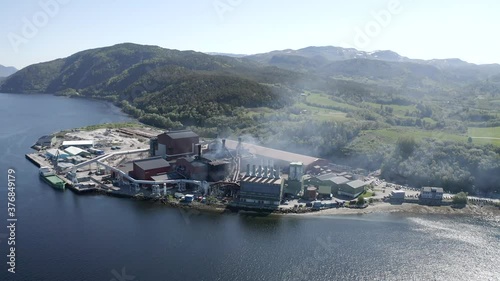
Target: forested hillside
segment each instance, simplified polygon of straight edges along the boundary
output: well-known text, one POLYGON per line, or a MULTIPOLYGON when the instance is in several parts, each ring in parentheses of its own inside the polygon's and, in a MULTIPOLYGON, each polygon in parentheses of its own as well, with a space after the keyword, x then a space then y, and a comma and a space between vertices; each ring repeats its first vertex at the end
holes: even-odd
POLYGON ((237 56, 210 55, 192 51, 180 51, 129 43, 79 52, 69 57, 26 67, 0 82, 0 91, 11 93, 43 93, 103 99, 113 102, 142 122, 167 129, 190 127, 203 136, 213 137, 217 134, 229 137, 250 136, 265 145, 331 159, 336 162, 372 170, 381 169, 384 177, 415 185, 440 185, 451 191, 500 192, 500 65, 475 65, 456 59, 424 61, 406 58, 390 51, 368 52, 334 47, 310 47, 298 50, 287 50, 243 57, 237 56))

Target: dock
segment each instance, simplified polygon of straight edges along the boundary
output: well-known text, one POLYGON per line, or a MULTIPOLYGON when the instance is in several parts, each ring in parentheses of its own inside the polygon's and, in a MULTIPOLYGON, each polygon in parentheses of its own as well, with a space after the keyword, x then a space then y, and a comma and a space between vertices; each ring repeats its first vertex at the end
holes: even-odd
MULTIPOLYGON (((77 193, 87 193, 96 191, 98 189, 95 187, 85 187, 85 185, 75 185, 69 180, 65 177, 63 176, 59 176, 60 179, 65 182, 65 187, 77 193)), ((25 154, 25 158, 38 167, 51 166, 51 164, 46 158, 36 153, 25 154)))
POLYGON ((36 166, 40 168, 40 167, 49 165, 46 159, 40 156, 36 153, 32 153, 30 154, 26 154, 25 157, 27 159, 36 166))

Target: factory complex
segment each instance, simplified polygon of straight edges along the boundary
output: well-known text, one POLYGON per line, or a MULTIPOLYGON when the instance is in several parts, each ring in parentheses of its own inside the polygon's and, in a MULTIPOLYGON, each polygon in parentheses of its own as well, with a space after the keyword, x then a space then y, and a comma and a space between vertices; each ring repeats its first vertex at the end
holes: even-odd
POLYGON ((28 159, 44 170, 45 175, 48 168, 72 190, 79 193, 90 192, 99 192, 117 196, 174 201, 186 204, 218 204, 233 208, 264 209, 270 210, 297 207, 288 203, 292 200, 314 209, 338 206, 342 201, 354 199, 363 193, 372 182, 362 175, 350 173, 349 168, 333 164, 324 159, 283 151, 245 142, 241 137, 235 140, 221 138, 209 139, 200 138, 197 134, 189 130, 163 132, 146 127, 115 129, 98 129, 93 131, 75 130, 52 136, 42 136, 34 146, 37 152, 25 155, 28 159))

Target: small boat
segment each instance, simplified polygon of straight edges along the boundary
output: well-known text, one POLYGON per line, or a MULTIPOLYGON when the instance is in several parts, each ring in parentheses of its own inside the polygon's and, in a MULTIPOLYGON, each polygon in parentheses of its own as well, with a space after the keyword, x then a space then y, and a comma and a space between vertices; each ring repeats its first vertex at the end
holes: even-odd
POLYGON ((41 178, 51 186, 56 189, 61 190, 65 190, 65 182, 59 177, 58 177, 50 167, 41 167, 39 170, 39 174, 41 178))

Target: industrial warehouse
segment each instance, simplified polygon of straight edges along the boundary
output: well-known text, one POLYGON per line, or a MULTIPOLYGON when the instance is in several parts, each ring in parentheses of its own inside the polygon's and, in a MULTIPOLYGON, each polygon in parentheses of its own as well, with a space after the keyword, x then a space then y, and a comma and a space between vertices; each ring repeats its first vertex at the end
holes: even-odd
POLYGON ((66 184, 61 189, 68 188, 78 193, 98 192, 114 196, 156 200, 164 202, 193 205, 200 204, 239 209, 274 210, 315 210, 326 208, 339 207, 363 194, 371 185, 372 181, 361 174, 353 174, 345 167, 333 164, 324 159, 269 148, 246 142, 240 137, 235 140, 222 138, 204 139, 192 131, 188 130, 162 132, 151 128, 140 127, 116 129, 99 129, 92 131, 74 130, 40 138, 34 146, 39 151, 25 156, 44 171, 39 176, 57 177, 66 184))

